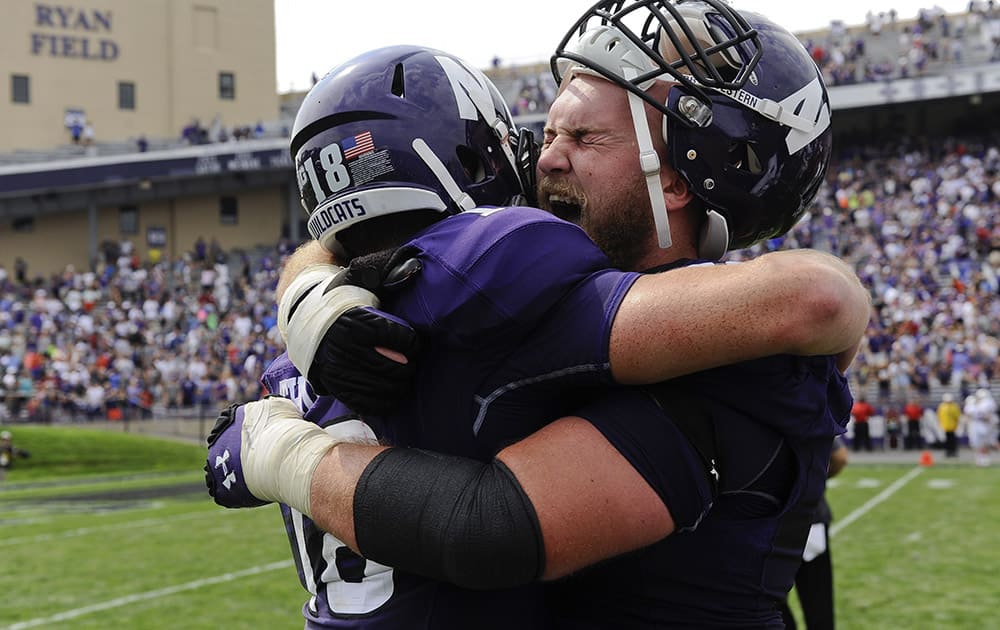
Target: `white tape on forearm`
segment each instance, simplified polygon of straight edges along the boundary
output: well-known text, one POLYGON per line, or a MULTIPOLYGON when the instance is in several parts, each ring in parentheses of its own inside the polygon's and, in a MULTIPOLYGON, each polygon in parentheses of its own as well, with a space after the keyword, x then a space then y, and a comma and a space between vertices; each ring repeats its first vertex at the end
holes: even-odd
POLYGON ((309 487, 316 467, 326 452, 336 444, 335 440, 318 426, 304 420, 301 412, 292 401, 280 398, 269 398, 245 405, 242 432, 242 461, 247 487, 253 495, 263 500, 282 502, 304 512, 309 510, 309 487))
POLYGON ((310 485, 317 466, 330 449, 342 442, 374 443, 375 435, 365 423, 357 420, 342 422, 325 429, 305 420, 295 403, 287 399, 274 397, 245 404, 242 434, 242 462, 247 486, 251 493, 260 499, 284 503, 308 516, 310 515, 310 485))
POLYGON ((379 301, 374 293, 353 285, 341 285, 325 293, 326 281, 311 289, 296 309, 288 324, 286 348, 290 359, 301 374, 307 376, 320 343, 329 327, 347 310, 360 306, 369 306, 378 307, 379 301))
POLYGON ((288 319, 292 308, 305 292, 320 283, 331 278, 345 268, 331 264, 313 264, 305 267, 299 272, 284 292, 278 306, 278 327, 282 340, 287 344, 287 337, 288 319))

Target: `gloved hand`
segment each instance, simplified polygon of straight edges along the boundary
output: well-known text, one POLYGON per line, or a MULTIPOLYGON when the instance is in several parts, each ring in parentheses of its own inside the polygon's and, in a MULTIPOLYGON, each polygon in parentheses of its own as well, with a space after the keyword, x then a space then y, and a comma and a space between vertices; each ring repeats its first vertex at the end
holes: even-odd
POLYGON ((285 292, 279 305, 279 324, 291 361, 308 379, 314 390, 321 395, 334 395, 359 414, 382 414, 390 410, 410 393, 419 345, 417 333, 404 321, 378 309, 379 300, 371 290, 348 283, 348 270, 331 265, 314 265, 300 273, 285 292), (379 347, 403 355, 393 358, 379 351, 379 347))
POLYGON ((205 468, 208 491, 218 505, 230 508, 254 507, 278 501, 309 516, 310 512, 310 487, 313 474, 322 457, 337 444, 347 441, 371 443, 376 439, 370 428, 359 420, 346 420, 324 429, 304 419, 302 413, 293 401, 282 397, 270 396, 258 401, 232 406, 222 412, 208 439, 208 456, 205 468))
POLYGON ((419 349, 419 339, 416 332, 403 320, 372 307, 355 307, 346 311, 330 325, 320 343, 307 376, 315 391, 321 395, 334 395, 358 414, 382 414, 390 411, 411 393, 419 349), (399 354, 407 362, 403 363, 380 352, 379 347, 399 354))
POLYGON ((207 491, 219 506, 234 508, 262 506, 271 502, 256 498, 247 487, 242 465, 242 432, 245 416, 244 405, 233 404, 222 411, 208 437, 208 455, 205 467, 207 491))

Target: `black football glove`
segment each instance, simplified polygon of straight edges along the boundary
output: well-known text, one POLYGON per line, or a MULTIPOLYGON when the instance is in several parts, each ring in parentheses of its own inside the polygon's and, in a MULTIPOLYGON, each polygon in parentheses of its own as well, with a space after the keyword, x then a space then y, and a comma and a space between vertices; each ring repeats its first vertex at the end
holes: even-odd
POLYGON ((321 395, 334 395, 357 413, 379 415, 390 411, 411 394, 420 346, 418 334, 405 321, 372 307, 355 307, 346 311, 331 324, 320 342, 307 376, 314 390, 321 395), (405 364, 389 358, 378 352, 375 348, 384 348, 401 354, 408 360, 405 364))

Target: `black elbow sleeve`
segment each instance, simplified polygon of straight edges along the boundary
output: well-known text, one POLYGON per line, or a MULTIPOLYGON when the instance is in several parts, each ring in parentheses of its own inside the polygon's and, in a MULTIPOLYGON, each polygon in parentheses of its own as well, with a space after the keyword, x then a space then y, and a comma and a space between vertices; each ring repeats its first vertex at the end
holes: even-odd
POLYGON ((473 589, 507 588, 529 583, 539 578, 544 567, 544 548, 539 524, 533 505, 510 470, 499 459, 486 463, 414 449, 393 448, 382 452, 366 467, 356 487, 354 498, 354 522, 359 549, 365 557, 392 567, 473 589))

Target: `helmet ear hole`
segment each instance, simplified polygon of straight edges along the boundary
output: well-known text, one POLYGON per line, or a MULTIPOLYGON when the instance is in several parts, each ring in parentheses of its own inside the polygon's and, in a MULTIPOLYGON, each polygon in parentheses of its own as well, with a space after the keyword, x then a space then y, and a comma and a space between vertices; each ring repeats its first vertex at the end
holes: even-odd
POLYGON ((747 170, 756 175, 762 174, 763 170, 760 159, 750 143, 746 144, 747 162, 747 170))
POLYGON ((405 98, 405 85, 403 65, 399 63, 395 65, 391 87, 391 93, 396 96, 401 98, 405 98))
POLYGON ((473 183, 479 183, 483 181, 487 178, 487 173, 485 165, 477 153, 471 150, 468 146, 461 145, 456 148, 456 156, 464 171, 469 180, 473 183))
POLYGON ((728 163, 730 166, 742 171, 757 175, 761 174, 763 170, 760 159, 750 143, 743 142, 740 142, 730 145, 728 163))

